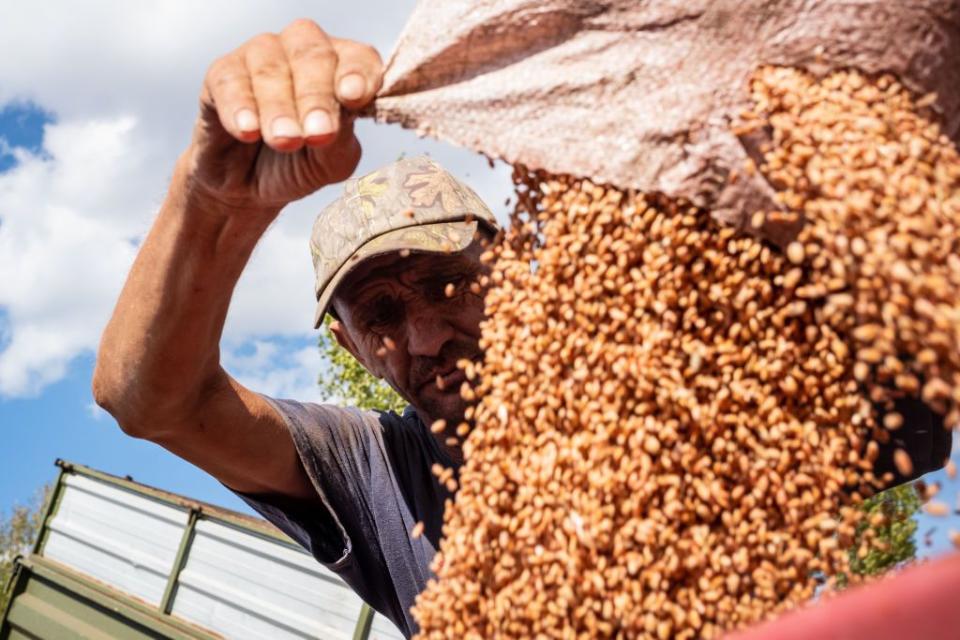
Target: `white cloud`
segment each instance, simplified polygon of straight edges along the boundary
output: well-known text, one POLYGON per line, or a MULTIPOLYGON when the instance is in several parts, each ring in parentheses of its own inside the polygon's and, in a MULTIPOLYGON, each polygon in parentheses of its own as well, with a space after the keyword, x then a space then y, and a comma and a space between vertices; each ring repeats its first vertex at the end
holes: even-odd
POLYGON ((322 402, 327 399, 320 392, 317 379, 323 365, 319 351, 314 344, 296 347, 284 347, 274 341, 255 339, 244 347, 244 353, 227 351, 224 358, 224 364, 243 385, 274 398, 293 398, 301 401, 322 402), (252 348, 251 354, 245 352, 252 348))
POLYGON ((48 158, 17 149, 18 166, 0 175, 0 277, 0 305, 6 314, 6 345, 0 356, 0 395, 22 395, 34 393, 63 376, 70 359, 93 347, 136 249, 128 239, 143 228, 150 208, 150 195, 136 191, 136 185, 142 183, 143 157, 127 150, 137 125, 131 117, 109 121, 59 124, 47 127, 48 158))
POLYGON ((108 413, 98 405, 92 401, 86 405, 86 410, 89 415, 93 420, 98 422, 108 416, 108 413))
MULTIPOLYGON (((138 3, 101 0, 81 3, 13 3, 5 7, 0 34, 5 49, 19 54, 0 56, 0 106, 13 101, 31 101, 55 116, 56 122, 47 126, 43 154, 13 149, 18 165, 0 176, 0 397, 35 394, 64 376, 71 360, 94 349, 138 246, 163 198, 175 158, 188 141, 202 77, 210 61, 263 30, 277 31, 295 17, 313 17, 332 34, 372 42, 386 58, 414 1, 359 0, 351 3, 310 0, 285 2, 177 1, 138 3)), ((254 389, 273 395, 318 399, 315 381, 320 365, 311 324, 313 312, 312 274, 306 241, 315 215, 338 194, 339 187, 331 187, 288 208, 263 239, 238 286, 226 324, 224 349, 225 366, 254 389)), ((359 172, 367 172, 400 156, 427 152, 473 186, 497 213, 510 189, 507 169, 489 170, 484 159, 469 152, 414 137, 413 133, 360 121, 357 132, 365 149, 359 172)), ((11 153, 0 137, 0 153, 11 153)))
POLYGON ((297 17, 313 18, 336 36, 368 40, 386 56, 414 2, 410 0, 341 2, 333 0, 288 0, 280 4, 269 0, 238 2, 231 0, 135 2, 116 0, 88 0, 80 4, 64 0, 41 3, 6 3, 0 25, 0 39, 9 55, 0 56, 0 104, 16 98, 28 98, 65 117, 99 117, 106 114, 135 112, 144 116, 148 127, 173 126, 170 144, 183 145, 187 138, 196 103, 195 98, 208 63, 262 31, 278 31, 297 17))

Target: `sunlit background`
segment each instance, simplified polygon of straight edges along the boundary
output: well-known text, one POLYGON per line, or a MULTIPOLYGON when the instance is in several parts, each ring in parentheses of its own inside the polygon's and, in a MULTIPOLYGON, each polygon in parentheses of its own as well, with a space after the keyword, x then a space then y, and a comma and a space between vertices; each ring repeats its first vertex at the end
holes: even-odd
MULTIPOLYGON (((371 42, 386 60, 414 2, 409 0, 219 2, 178 2, 5 3, 0 21, 0 444, 0 514, 26 500, 55 475, 54 459, 64 458, 203 500, 246 511, 246 507, 216 481, 157 446, 123 436, 112 419, 94 406, 89 388, 97 341, 139 244, 163 198, 175 158, 187 143, 196 109, 198 89, 209 62, 261 31, 277 31, 296 17, 312 17, 333 35, 371 42)), ((289 207, 262 241, 240 282, 226 325, 222 356, 229 371, 250 387, 276 397, 323 400, 316 381, 323 368, 311 324, 313 309, 312 276, 306 240, 315 214, 339 191, 334 186, 289 207)), ((361 121, 356 128, 365 151, 359 172, 370 171, 405 154, 428 153, 476 189, 499 216, 511 191, 507 166, 490 169, 485 159, 471 152, 415 137, 411 132, 361 121)), ((949 549, 947 529, 960 527, 960 519, 920 516, 917 537, 922 557, 949 549)), ((928 482, 944 481, 942 472, 927 477, 928 482)), ((944 492, 954 508, 954 490, 944 492)))
MULTIPOLYGON (((371 42, 386 60, 414 2, 365 0, 347 3, 320 0, 311 2, 170 2, 6 3, 0 23, 0 354, 0 512, 30 498, 34 491, 55 476, 54 459, 64 458, 229 507, 246 508, 214 480, 155 445, 124 437, 110 416, 95 408, 89 388, 97 342, 140 242, 162 200, 174 161, 188 142, 202 79, 209 63, 262 31, 278 31, 296 17, 311 17, 333 35, 371 42)), ((226 324, 223 351, 226 368, 247 385, 270 396, 322 400, 316 381, 322 367, 312 323, 314 301, 307 239, 315 214, 339 192, 333 186, 289 207, 262 241, 241 280, 226 324)), ((356 127, 365 152, 359 171, 370 171, 405 154, 428 153, 474 187, 492 207, 501 209, 511 187, 507 168, 490 169, 485 159, 469 151, 422 139, 406 131, 362 121, 356 127)))

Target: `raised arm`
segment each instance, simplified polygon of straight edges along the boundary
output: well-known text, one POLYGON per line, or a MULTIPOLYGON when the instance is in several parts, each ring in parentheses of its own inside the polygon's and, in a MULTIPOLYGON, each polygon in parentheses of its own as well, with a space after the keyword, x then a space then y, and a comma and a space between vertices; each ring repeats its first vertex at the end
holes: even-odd
POLYGON ((328 37, 313 21, 298 20, 278 34, 261 34, 211 65, 204 82, 198 119, 190 146, 178 160, 166 200, 140 250, 101 341, 92 387, 96 401, 114 416, 127 434, 156 442, 201 467, 232 488, 244 492, 307 496, 313 494, 284 424, 264 399, 235 382, 220 366, 219 342, 233 289, 258 240, 286 204, 351 175, 361 151, 346 113, 368 103, 381 85, 381 61, 375 50, 362 44, 328 37))

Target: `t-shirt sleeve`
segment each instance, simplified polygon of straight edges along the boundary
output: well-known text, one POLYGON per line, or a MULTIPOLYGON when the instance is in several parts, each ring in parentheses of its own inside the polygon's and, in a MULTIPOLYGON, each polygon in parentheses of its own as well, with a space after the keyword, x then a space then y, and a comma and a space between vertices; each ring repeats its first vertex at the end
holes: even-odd
POLYGON ((380 424, 376 413, 358 409, 265 398, 284 420, 306 473, 317 492, 317 500, 304 500, 278 495, 235 493, 256 511, 306 549, 320 562, 334 569, 346 563, 352 555, 354 537, 365 536, 370 523, 366 514, 370 501, 370 458, 381 439, 379 434, 380 424))

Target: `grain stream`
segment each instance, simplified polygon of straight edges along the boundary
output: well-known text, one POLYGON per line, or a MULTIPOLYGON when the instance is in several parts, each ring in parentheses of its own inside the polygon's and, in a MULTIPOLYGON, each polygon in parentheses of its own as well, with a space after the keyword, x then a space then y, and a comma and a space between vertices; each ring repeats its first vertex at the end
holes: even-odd
MULTIPOLYGON (((759 69, 750 87, 755 104, 741 127, 770 130, 770 140, 756 166, 778 190, 784 211, 751 216, 759 229, 772 216, 804 216, 800 237, 783 250, 713 221, 706 211, 664 198, 516 168, 517 205, 507 234, 484 256, 491 264, 483 329, 484 364, 468 369, 464 397, 473 400, 456 500, 445 512, 444 535, 431 580, 413 608, 423 638, 709 638, 772 616, 809 600, 822 581, 847 573, 861 501, 884 484, 871 470, 879 448, 903 422, 890 413, 895 397, 918 395, 956 424, 960 365, 958 223, 960 219, 960 160, 927 114, 893 79, 846 72, 816 80, 792 69, 759 69)), ((911 467, 900 451, 898 467, 911 467)))

